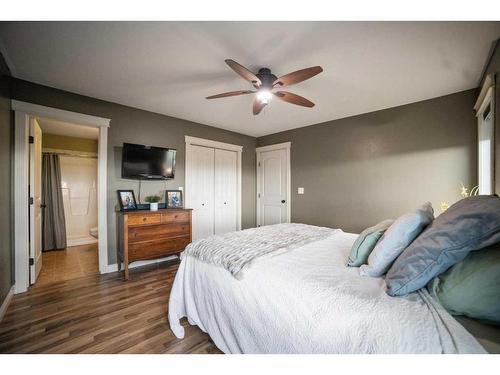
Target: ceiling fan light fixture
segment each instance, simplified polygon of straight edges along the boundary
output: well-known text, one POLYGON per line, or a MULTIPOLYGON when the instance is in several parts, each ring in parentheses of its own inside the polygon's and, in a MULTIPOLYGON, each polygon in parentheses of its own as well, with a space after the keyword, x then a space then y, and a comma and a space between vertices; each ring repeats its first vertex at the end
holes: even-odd
POLYGON ((258 91, 256 95, 258 100, 263 104, 268 104, 270 101, 272 97, 272 94, 270 90, 264 89, 262 89, 258 91))
POLYGON ((282 91, 272 92, 273 88, 288 86, 296 84, 311 78, 324 71, 321 66, 315 66, 295 71, 282 76, 278 78, 273 74, 269 68, 262 68, 255 74, 251 71, 235 61, 231 59, 226 59, 225 62, 231 69, 251 84, 255 90, 242 90, 227 92, 206 97, 206 99, 215 99, 256 93, 252 109, 253 115, 258 115, 270 102, 273 96, 285 102, 296 105, 310 108, 314 107, 314 103, 303 97, 287 91, 282 91))

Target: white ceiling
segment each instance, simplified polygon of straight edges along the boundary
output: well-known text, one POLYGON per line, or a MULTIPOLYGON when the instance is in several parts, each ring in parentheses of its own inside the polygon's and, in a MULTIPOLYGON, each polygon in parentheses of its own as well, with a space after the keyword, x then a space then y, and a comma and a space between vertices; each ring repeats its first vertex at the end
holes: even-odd
POLYGON ((492 42, 500 36, 500 22, 146 22, 0 22, 0 40, 5 57, 16 77, 69 91, 255 136, 259 136, 422 100, 476 87, 492 42), (275 100, 256 117, 251 114, 252 95, 206 101, 205 96, 222 92, 251 88, 249 84, 231 70, 223 61, 230 57, 255 72, 261 67, 269 67, 277 76, 310 66, 321 65, 325 72, 307 81, 290 87, 289 91, 303 95, 317 104, 312 110, 275 100))
POLYGON ((98 140, 98 129, 94 127, 85 126, 64 122, 43 118, 37 118, 40 127, 44 133, 66 136, 91 139, 98 140))

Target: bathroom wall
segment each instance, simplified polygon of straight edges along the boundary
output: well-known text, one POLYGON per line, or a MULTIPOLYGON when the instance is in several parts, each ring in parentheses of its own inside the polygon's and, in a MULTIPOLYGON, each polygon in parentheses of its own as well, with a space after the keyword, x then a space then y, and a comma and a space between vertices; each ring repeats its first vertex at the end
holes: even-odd
POLYGON ((93 152, 97 153, 98 141, 93 139, 80 138, 78 137, 65 136, 47 133, 43 132, 42 145, 45 148, 51 148, 68 150, 88 152, 93 152))
POLYGON ((98 222, 97 199, 97 170, 98 166, 97 153, 98 140, 54 134, 43 132, 42 141, 42 145, 43 149, 50 149, 65 150, 71 153, 86 155, 89 153, 96 153, 96 157, 91 157, 60 155, 60 159, 62 186, 63 199, 66 223, 66 231, 68 247, 86 244, 97 243, 97 239, 90 235, 90 229, 97 227, 98 222))
POLYGON ((68 247, 92 243, 96 243, 98 240, 90 235, 91 228, 97 227, 98 216, 97 209, 97 158, 70 156, 61 155, 60 158, 63 199, 66 223, 66 228, 68 247))

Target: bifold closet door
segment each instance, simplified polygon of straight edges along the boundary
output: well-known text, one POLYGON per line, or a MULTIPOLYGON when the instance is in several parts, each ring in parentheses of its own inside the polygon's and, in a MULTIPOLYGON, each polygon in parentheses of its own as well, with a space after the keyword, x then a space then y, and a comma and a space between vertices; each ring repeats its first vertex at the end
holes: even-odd
POLYGON ((186 207, 193 208, 192 217, 192 240, 208 237, 214 233, 214 149, 200 146, 188 145, 187 156, 187 162, 186 207))
POLYGON ((237 152, 215 149, 215 163, 214 186, 215 201, 214 224, 215 234, 223 234, 228 232, 237 231, 236 203, 237 197, 237 152))

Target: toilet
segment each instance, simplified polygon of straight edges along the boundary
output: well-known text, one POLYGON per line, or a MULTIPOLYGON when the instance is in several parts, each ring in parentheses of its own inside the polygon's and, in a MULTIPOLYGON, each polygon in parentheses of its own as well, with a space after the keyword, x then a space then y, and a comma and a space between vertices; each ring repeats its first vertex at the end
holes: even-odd
POLYGON ((97 239, 98 237, 98 228, 96 227, 94 227, 90 229, 90 235, 95 238, 97 239))

